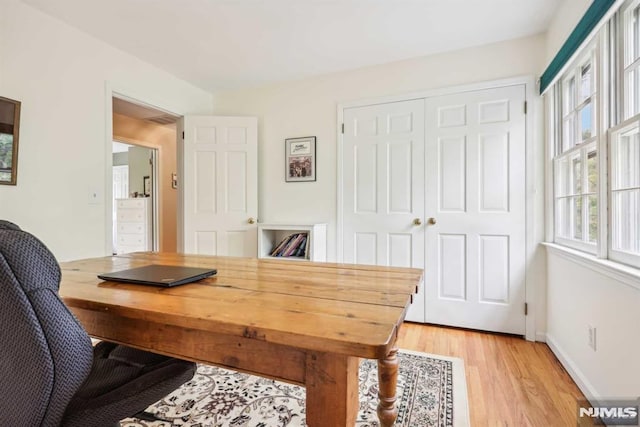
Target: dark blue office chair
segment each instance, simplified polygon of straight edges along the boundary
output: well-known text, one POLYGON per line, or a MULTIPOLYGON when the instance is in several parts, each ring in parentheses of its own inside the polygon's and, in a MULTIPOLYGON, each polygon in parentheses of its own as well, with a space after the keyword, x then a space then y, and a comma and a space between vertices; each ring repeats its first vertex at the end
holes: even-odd
POLYGON ((94 348, 88 335, 58 296, 61 273, 57 261, 43 243, 14 224, 0 220, 0 426, 24 427, 96 427, 117 426, 120 419, 144 413, 146 407, 165 396, 190 379, 195 374, 196 364, 189 362, 102 341, 94 348))

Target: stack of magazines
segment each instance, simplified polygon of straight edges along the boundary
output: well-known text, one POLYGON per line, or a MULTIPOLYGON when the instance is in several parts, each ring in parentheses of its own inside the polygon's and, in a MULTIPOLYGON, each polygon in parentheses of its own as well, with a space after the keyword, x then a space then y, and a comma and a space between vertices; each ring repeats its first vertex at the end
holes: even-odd
POLYGON ((286 237, 271 251, 270 256, 277 257, 305 257, 308 238, 308 233, 295 233, 286 237))

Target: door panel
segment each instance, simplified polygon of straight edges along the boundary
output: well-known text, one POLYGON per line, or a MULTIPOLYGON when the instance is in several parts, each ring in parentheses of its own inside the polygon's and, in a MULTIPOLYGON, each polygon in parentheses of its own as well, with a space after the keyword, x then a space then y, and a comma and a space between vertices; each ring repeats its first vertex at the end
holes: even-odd
POLYGON ((349 254, 347 259, 354 263, 359 264, 377 265, 377 233, 373 232, 369 233, 365 232, 354 232, 354 252, 352 256, 349 254))
POLYGON ((196 197, 193 201, 195 204, 195 213, 200 214, 213 214, 217 213, 216 197, 217 187, 216 177, 217 173, 216 152, 200 152, 195 156, 194 181, 196 197))
POLYGON ((387 259, 389 259, 389 265, 400 267, 411 267, 411 263, 413 248, 413 237, 411 233, 389 233, 388 236, 387 251, 388 249, 387 259))
POLYGON ((247 187, 248 165, 247 152, 229 152, 224 154, 226 158, 225 165, 226 175, 225 186, 227 190, 225 200, 226 213, 236 212, 244 214, 247 214, 248 198, 247 187))
POLYGON ((440 263, 438 267, 439 271, 439 275, 437 283, 439 284, 439 293, 440 297, 446 299, 465 300, 467 293, 467 283, 465 271, 466 262, 467 242, 466 235, 452 234, 445 234, 443 233, 438 236, 438 247, 439 251, 438 256, 440 263))
POLYGON ((505 131, 504 133, 489 135, 479 135, 479 163, 480 175, 479 192, 480 206, 480 211, 509 212, 509 197, 510 193, 509 184, 509 134, 505 131))
MULTIPOLYGON (((440 198, 438 198, 441 211, 458 212, 466 212, 466 138, 463 136, 456 137, 442 138, 437 141, 438 145, 438 153, 440 154, 439 183, 440 198)), ((427 156, 432 156, 436 153, 428 153, 427 156)))
POLYGON ((427 98, 426 103, 426 215, 436 219, 436 223, 426 228, 426 322, 518 334, 525 334, 524 306, 525 298, 525 121, 524 109, 525 89, 522 85, 427 98))
POLYGON ((479 273, 480 291, 479 301, 486 302, 501 303, 505 304, 509 302, 509 261, 510 255, 509 240, 509 236, 501 236, 479 235, 479 244, 480 269, 479 273))
MULTIPOLYGON (((422 225, 414 225, 414 219, 424 220, 424 100, 409 101, 345 109, 344 162, 345 166, 343 228, 343 261, 352 263, 424 268, 424 233, 422 225)), ((415 298, 408 319, 424 321, 423 299, 415 298)))
POLYGON ((217 233, 214 231, 195 231, 195 250, 190 250, 186 253, 209 254, 217 254, 217 233))
POLYGON ((183 124, 179 128, 184 129, 182 178, 183 184, 183 208, 184 252, 211 255, 257 256, 257 226, 248 222, 249 218, 257 218, 257 119, 250 117, 185 116, 183 124))

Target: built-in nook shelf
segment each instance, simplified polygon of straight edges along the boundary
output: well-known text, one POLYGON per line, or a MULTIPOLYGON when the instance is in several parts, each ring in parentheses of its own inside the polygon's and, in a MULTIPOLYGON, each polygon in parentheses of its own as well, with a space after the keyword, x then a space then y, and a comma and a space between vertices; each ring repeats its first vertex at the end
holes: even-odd
MULTIPOLYGON (((326 224, 295 225, 287 224, 258 224, 258 258, 294 260, 325 262, 327 250, 326 243, 326 224), (299 252, 294 250, 290 256, 271 256, 271 254, 278 245, 290 236, 301 234, 306 235, 304 255, 294 255, 299 252)), ((292 250, 293 250, 296 242, 292 241, 292 250)), ((297 239, 299 244, 301 239, 297 239)))

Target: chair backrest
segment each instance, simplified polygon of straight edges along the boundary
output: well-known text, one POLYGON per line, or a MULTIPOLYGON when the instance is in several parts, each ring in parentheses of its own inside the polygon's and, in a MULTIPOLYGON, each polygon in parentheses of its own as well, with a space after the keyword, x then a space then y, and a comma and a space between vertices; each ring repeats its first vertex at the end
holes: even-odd
POLYGON ((93 352, 90 338, 58 296, 61 273, 55 257, 39 240, 10 222, 0 221, 0 395, 3 401, 0 417, 0 425, 59 426, 67 405, 89 374, 93 358, 93 352))

